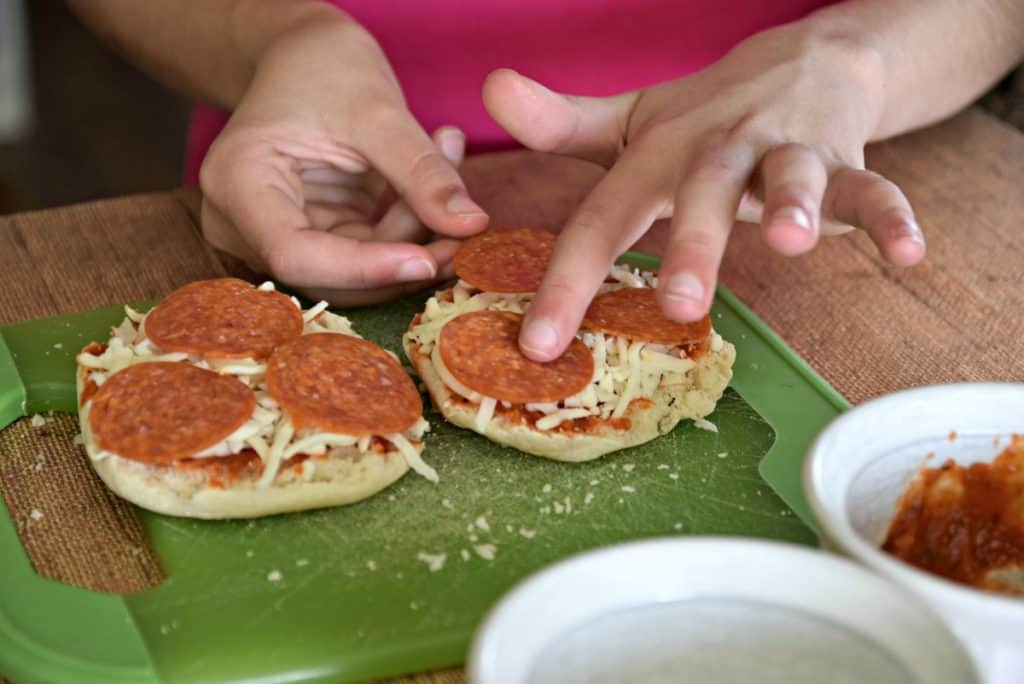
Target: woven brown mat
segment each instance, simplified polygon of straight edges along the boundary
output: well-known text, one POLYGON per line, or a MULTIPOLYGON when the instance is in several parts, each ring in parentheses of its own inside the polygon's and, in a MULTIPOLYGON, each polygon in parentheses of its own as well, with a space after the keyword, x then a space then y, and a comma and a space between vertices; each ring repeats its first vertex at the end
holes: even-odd
POLYGON ((0 221, 0 325, 120 303, 160 297, 193 280, 222 276, 224 272, 212 249, 200 238, 187 208, 176 196, 163 192, 2 217, 0 221))
POLYGON ((132 506, 109 491, 95 474, 82 447, 73 442, 79 431, 77 417, 69 414, 55 414, 41 427, 34 427, 30 418, 23 418, 0 432, 0 488, 23 547, 35 571, 45 577, 82 588, 109 593, 131 593, 154 587, 162 581, 164 576, 148 544, 132 506))
POLYGON ((418 674, 385 681, 391 684, 463 684, 467 681, 464 669, 458 668, 418 674))
MULTIPOLYGON (((0 324, 160 296, 190 281, 223 275, 224 271, 195 229, 192 213, 197 197, 188 193, 160 193, 78 205, 0 218, 0 324)), ((80 447, 72 443, 78 431, 76 416, 56 415, 44 428, 33 428, 27 418, 0 432, 0 489, 31 565, 41 575, 65 583, 102 592, 127 593, 154 587, 164 577, 141 529, 134 507, 109 492, 90 467, 80 447)))

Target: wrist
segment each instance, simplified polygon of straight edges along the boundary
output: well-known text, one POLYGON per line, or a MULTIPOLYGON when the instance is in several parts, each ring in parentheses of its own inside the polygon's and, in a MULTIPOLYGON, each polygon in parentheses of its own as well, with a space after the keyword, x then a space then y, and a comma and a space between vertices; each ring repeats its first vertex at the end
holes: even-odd
POLYGON ((297 34, 315 32, 328 32, 356 24, 352 18, 334 5, 318 0, 295 0, 267 2, 263 0, 234 0, 228 22, 228 37, 234 47, 236 54, 249 65, 250 73, 254 73, 260 62, 280 43, 294 40, 297 34))

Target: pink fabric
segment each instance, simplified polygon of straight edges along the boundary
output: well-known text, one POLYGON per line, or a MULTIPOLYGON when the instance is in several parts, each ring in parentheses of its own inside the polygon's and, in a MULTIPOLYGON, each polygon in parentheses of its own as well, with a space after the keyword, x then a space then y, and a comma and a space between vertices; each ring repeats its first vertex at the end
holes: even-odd
MULTIPOLYGON (((556 90, 585 95, 610 95, 681 76, 710 65, 741 39, 766 28, 791 21, 836 0, 445 0, 332 0, 374 34, 388 56, 404 90, 411 111, 428 132, 443 124, 456 124, 467 133, 471 151, 514 146, 513 141, 488 117, 479 97, 484 76, 497 67, 510 67, 556 90)), ((193 113, 186 158, 187 181, 195 184, 204 154, 228 118, 225 112, 200 104, 193 113)))

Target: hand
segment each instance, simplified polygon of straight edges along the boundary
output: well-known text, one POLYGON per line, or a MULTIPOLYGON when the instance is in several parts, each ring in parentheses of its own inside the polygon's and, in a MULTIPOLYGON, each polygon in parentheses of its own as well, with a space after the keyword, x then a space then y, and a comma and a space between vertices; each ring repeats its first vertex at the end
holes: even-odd
POLYGON ((617 256, 634 244, 659 247, 663 257, 658 290, 659 300, 668 317, 687 322, 705 315, 711 304, 720 262, 741 202, 757 210, 756 198, 763 198, 762 238, 782 254, 795 255, 811 250, 820 236, 859 228, 865 230, 890 262, 909 266, 924 257, 924 241, 906 197, 894 184, 864 168, 863 150, 879 120, 884 82, 879 63, 869 52, 849 42, 811 36, 796 24, 755 35, 703 72, 635 92, 603 99, 559 95, 509 69, 491 73, 483 88, 487 110, 510 134, 531 149, 572 155, 599 162, 610 169, 569 220, 558 241, 552 262, 524 323, 519 343, 526 355, 541 362, 557 357, 575 334, 588 304, 617 256), (656 220, 670 217, 670 225, 650 230, 656 220))
POLYGON ((471 200, 456 169, 462 158, 465 140, 460 131, 447 127, 437 130, 432 141, 409 114, 398 85, 382 52, 367 32, 350 22, 327 27, 303 28, 271 47, 231 120, 211 148, 201 170, 203 235, 215 246, 241 258, 257 271, 266 272, 312 297, 350 306, 385 300, 449 277, 450 263, 459 242, 443 236, 460 238, 484 229, 488 216, 471 200))

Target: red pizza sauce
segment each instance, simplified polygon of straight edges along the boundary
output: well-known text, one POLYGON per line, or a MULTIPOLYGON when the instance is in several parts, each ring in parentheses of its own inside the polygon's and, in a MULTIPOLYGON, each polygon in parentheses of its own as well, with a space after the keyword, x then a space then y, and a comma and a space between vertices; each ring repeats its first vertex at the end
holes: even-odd
POLYGON ((924 468, 916 475, 904 493, 882 549, 921 569, 954 581, 990 591, 1018 595, 1024 594, 1024 437, 1015 435, 1010 445, 991 463, 978 462, 966 467, 949 460, 937 468, 924 468), (1008 575, 1015 574, 1017 580, 1008 580, 1008 575))

